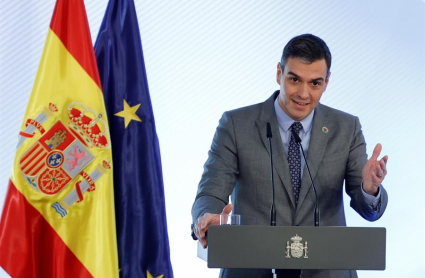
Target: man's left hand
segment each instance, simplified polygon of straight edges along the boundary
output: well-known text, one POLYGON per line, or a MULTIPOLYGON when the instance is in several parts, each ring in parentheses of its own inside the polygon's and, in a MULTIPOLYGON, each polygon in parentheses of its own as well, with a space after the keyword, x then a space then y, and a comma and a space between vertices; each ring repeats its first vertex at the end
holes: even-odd
POLYGON ((378 190, 379 186, 382 182, 387 174, 386 164, 388 160, 388 155, 384 156, 381 160, 377 161, 382 149, 382 145, 378 143, 375 147, 371 158, 367 162, 364 167, 362 172, 363 182, 363 189, 367 194, 375 196, 378 194, 378 190))

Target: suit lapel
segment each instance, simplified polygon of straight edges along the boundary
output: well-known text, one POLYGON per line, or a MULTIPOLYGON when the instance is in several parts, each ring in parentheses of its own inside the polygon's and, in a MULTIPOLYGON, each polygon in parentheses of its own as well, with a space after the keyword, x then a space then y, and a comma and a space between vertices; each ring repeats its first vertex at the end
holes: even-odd
MULTIPOLYGON (((321 104, 316 107, 312 127, 312 132, 310 140, 307 158, 313 180, 314 180, 326 150, 329 134, 322 132, 322 127, 325 127, 327 123, 326 116, 323 111, 321 104)), ((303 172, 300 194, 298 203, 297 214, 300 209, 307 195, 311 188, 311 182, 307 170, 307 166, 305 166, 303 172)))
POLYGON ((294 201, 293 191, 289 174, 289 166, 287 161, 287 157, 283 147, 282 141, 279 130, 279 125, 277 121, 274 109, 274 101, 280 91, 276 91, 263 105, 262 112, 260 118, 256 122, 257 127, 264 145, 270 156, 269 142, 266 135, 266 126, 268 121, 271 126, 273 135, 272 140, 273 156, 275 179, 275 186, 277 186, 276 180, 276 173, 282 182, 286 191, 291 202, 292 207, 295 208, 295 199, 294 201))

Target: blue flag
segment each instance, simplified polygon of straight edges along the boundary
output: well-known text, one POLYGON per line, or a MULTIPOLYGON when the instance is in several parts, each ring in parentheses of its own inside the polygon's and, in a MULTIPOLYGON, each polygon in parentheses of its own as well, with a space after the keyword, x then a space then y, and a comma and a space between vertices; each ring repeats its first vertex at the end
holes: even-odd
POLYGON ((118 248, 120 270, 120 277, 128 278, 139 277, 158 277, 169 278, 173 277, 168 240, 160 150, 155 125, 145 68, 137 17, 133 0, 110 0, 95 44, 95 50, 109 123, 112 143, 115 201, 118 248))

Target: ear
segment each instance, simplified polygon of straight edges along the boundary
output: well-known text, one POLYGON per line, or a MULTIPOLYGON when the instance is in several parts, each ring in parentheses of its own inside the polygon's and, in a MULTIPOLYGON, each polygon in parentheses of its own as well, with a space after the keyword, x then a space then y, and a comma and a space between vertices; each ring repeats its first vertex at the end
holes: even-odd
POLYGON ((331 73, 330 71, 325 81, 325 84, 323 92, 325 91, 328 85, 331 74, 331 73))
POLYGON ((280 61, 277 65, 277 67, 276 80, 279 85, 281 85, 282 70, 281 69, 281 64, 280 61))

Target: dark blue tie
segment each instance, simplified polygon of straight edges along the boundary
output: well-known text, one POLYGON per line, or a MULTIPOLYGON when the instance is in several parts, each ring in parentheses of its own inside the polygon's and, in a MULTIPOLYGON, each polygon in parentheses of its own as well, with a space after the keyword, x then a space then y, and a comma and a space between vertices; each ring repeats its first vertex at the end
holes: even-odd
MULTIPOLYGON (((290 173, 291 180, 295 202, 295 207, 297 207, 300 193, 301 181, 301 159, 300 150, 293 137, 291 133, 288 151, 288 161, 290 173)), ((290 129, 294 130, 298 134, 302 127, 301 122, 295 122, 291 125, 290 129)))

